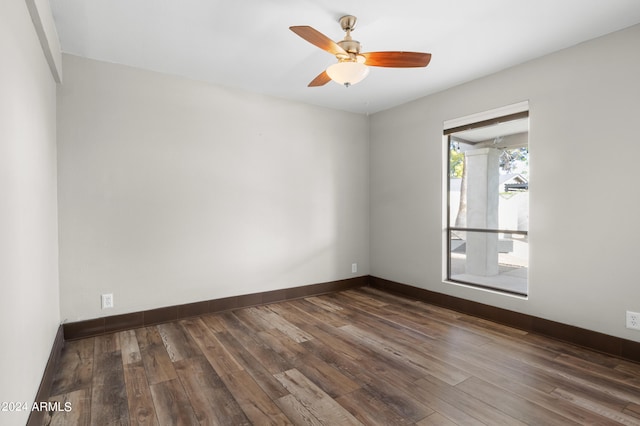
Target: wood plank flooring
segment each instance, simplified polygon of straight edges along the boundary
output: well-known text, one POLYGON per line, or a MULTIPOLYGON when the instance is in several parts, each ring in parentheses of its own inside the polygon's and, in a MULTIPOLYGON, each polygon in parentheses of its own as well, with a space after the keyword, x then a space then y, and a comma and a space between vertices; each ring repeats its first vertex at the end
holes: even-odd
POLYGON ((613 424, 640 425, 640 365, 448 310, 365 287, 358 289, 210 315, 65 343, 53 386, 51 402, 71 403, 71 411, 55 411, 45 415, 45 425, 247 425, 251 424, 370 425, 558 425, 613 424))

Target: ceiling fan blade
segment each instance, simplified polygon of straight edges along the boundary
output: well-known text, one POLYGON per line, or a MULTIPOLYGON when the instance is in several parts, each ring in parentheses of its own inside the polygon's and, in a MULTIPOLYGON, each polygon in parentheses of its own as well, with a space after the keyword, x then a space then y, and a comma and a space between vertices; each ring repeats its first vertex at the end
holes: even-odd
POLYGON ((328 74, 324 71, 323 71, 308 84, 308 87, 317 87, 322 86, 328 83, 331 79, 328 74))
POLYGON ((309 26, 291 26, 290 30, 312 44, 326 51, 335 55, 340 54, 347 55, 346 51, 336 43, 320 32, 309 26))
POLYGON ((427 53, 395 51, 385 51, 381 52, 375 52, 361 53, 365 58, 365 64, 369 66, 402 68, 409 67, 426 67, 429 63, 431 59, 431 54, 427 53))

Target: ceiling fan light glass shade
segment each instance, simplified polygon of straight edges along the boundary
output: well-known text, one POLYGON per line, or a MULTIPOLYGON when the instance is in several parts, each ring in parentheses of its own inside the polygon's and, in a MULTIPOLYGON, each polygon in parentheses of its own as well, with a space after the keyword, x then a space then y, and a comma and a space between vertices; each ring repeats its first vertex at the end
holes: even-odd
POLYGON ((332 80, 339 84, 347 86, 356 84, 364 79, 369 74, 369 69, 365 64, 356 62, 340 62, 335 64, 334 64, 327 68, 326 72, 332 80))

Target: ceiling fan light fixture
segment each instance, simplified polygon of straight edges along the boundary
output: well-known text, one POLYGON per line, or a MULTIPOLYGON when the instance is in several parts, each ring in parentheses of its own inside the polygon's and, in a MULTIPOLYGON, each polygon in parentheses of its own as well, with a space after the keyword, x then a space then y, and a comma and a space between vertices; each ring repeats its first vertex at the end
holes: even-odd
POLYGON ((356 62, 346 61, 334 64, 327 68, 326 72, 333 81, 346 87, 356 84, 363 80, 369 74, 369 68, 364 63, 356 62))

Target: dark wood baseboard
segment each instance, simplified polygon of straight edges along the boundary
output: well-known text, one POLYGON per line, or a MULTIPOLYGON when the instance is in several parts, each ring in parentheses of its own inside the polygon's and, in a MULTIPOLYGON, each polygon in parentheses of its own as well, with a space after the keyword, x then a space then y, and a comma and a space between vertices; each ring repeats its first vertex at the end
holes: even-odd
MULTIPOLYGON (((47 402, 50 396, 56 367, 58 363, 64 344, 64 337, 62 325, 59 325, 52 347, 48 361, 46 365, 38 391, 36 395, 35 402, 47 402)), ((44 418, 45 411, 32 410, 27 421, 27 426, 41 425, 44 418)))
POLYGON ((152 325, 205 314, 306 297, 368 285, 383 290, 419 300, 485 319, 574 344, 600 352, 640 363, 640 342, 633 341, 541 318, 432 291, 372 276, 362 276, 354 278, 304 286, 191 303, 70 323, 63 324, 64 340, 72 340, 152 325))
POLYGON ((89 337, 168 322, 190 317, 246 307, 306 297, 364 286, 368 284, 369 276, 362 276, 353 278, 323 283, 237 296, 159 308, 155 309, 105 317, 63 324, 65 341, 89 337))
POLYGON ((423 301, 432 304, 506 325, 523 330, 577 345, 603 353, 636 362, 640 362, 640 342, 633 341, 553 321, 472 301, 451 296, 372 276, 368 281, 371 287, 423 301))

